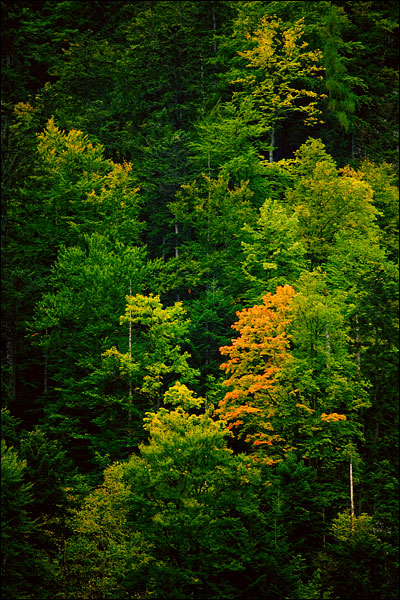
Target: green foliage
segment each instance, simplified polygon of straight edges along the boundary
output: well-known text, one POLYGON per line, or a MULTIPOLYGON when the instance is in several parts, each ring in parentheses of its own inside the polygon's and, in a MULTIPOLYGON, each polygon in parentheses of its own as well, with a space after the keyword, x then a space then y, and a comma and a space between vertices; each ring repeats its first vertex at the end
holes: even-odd
POLYGON ((89 137, 78 130, 72 130, 67 133, 56 126, 53 119, 50 119, 45 130, 38 137, 39 172, 34 178, 34 187, 41 209, 41 216, 48 225, 53 246, 65 242, 75 241, 77 237, 94 232, 104 234, 123 243, 136 244, 140 238, 141 225, 138 221, 139 206, 138 193, 139 188, 131 174, 132 165, 128 163, 118 164, 104 158, 103 154, 104 148, 98 144, 94 145, 90 142, 89 137))
POLYGON ((65 489, 73 477, 73 468, 72 461, 66 456, 66 452, 61 449, 59 442, 47 439, 44 433, 38 427, 22 438, 20 444, 20 455, 26 462, 29 478, 33 485, 32 492, 35 498, 34 505, 30 507, 30 513, 37 518, 44 515, 51 516, 63 512, 67 504, 67 498, 65 489))
POLYGON ((371 187, 360 178, 358 174, 348 167, 338 171, 330 157, 326 155, 322 158, 325 153, 323 144, 318 140, 309 140, 296 154, 293 169, 297 176, 293 190, 287 191, 287 200, 294 208, 298 218, 300 234, 308 256, 313 266, 320 264, 325 261, 333 249, 336 235, 350 231, 355 232, 370 238, 374 237, 375 232, 373 226, 376 215, 376 210, 372 204, 373 193, 371 187), (321 156, 321 160, 316 160, 316 156, 321 156))
POLYGON ((182 271, 180 275, 180 289, 197 289, 203 291, 207 284, 210 288, 217 283, 224 286, 226 295, 236 297, 241 294, 241 270, 235 258, 241 247, 242 228, 245 223, 254 224, 256 213, 251 202, 252 194, 247 181, 241 181, 239 185, 234 185, 227 173, 221 172, 216 180, 203 174, 200 180, 183 186, 175 201, 169 205, 170 211, 174 215, 177 232, 175 260, 170 261, 171 268, 177 269, 177 263, 182 271))
POLYGON ((236 185, 248 180, 254 183, 254 189, 260 192, 259 188, 262 184, 262 172, 257 145, 253 142, 263 135, 263 128, 259 121, 259 115, 255 109, 254 102, 250 96, 246 96, 242 99, 235 97, 232 101, 217 105, 196 125, 196 136, 189 146, 192 154, 191 161, 199 172, 205 173, 210 177, 217 177, 222 172, 230 175, 236 185))
POLYGON ((180 407, 171 411, 162 408, 156 413, 148 413, 144 421, 149 435, 149 442, 140 446, 140 456, 134 455, 126 463, 113 465, 106 470, 104 484, 90 495, 75 517, 74 535, 68 546, 65 576, 69 592, 80 598, 89 589, 94 597, 126 597, 133 594, 159 596, 161 592, 167 598, 200 597, 235 597, 238 593, 259 597, 273 595, 279 582, 284 589, 290 590, 291 557, 284 557, 285 545, 273 548, 274 535, 261 510, 259 490, 261 485, 259 468, 244 456, 235 456, 226 446, 225 438, 229 433, 221 422, 214 422, 208 414, 190 415, 180 407))
POLYGON ((190 390, 183 384, 177 382, 167 390, 164 395, 164 404, 170 404, 173 406, 180 406, 187 411, 191 409, 197 409, 201 407, 204 402, 203 398, 196 398, 191 390, 190 390))
POLYGON ((294 284, 302 271, 306 269, 305 248, 300 240, 298 218, 295 213, 289 214, 286 208, 277 201, 267 199, 260 209, 260 215, 254 228, 247 224, 243 228, 245 235, 245 239, 242 243, 244 258, 242 264, 244 274, 250 285, 248 296, 249 301, 257 301, 266 291, 273 292, 278 285, 285 283, 294 284))
POLYGON ((127 378, 137 402, 144 402, 145 406, 151 405, 159 407, 159 398, 171 382, 178 378, 187 383, 193 383, 198 373, 188 365, 188 360, 190 356, 188 352, 182 350, 182 344, 186 343, 189 323, 185 318, 185 311, 181 303, 177 302, 172 306, 163 308, 159 296, 137 294, 133 296, 127 296, 127 303, 125 313, 120 319, 121 325, 127 323, 133 333, 134 339, 131 347, 125 355, 121 353, 114 347, 108 350, 103 355, 105 360, 104 367, 111 373, 116 366, 121 376, 127 378))
MULTIPOLYGON (((81 461, 82 453, 89 462, 94 460, 93 454, 103 456, 111 455, 115 459, 135 444, 127 419, 128 410, 127 383, 122 388, 112 381, 113 376, 101 356, 113 344, 124 350, 128 348, 129 328, 119 326, 119 315, 123 312, 125 299, 128 289, 145 291, 151 283, 160 266, 159 262, 146 261, 146 253, 143 248, 127 246, 120 242, 113 243, 102 235, 94 234, 82 240, 87 248, 73 246, 62 249, 52 271, 51 286, 56 292, 45 293, 37 307, 30 329, 33 339, 43 352, 44 366, 45 429, 61 439, 73 454, 74 460, 81 461)), ((106 464, 101 463, 102 470, 106 464)))
POLYGON ((19 431, 18 431, 21 421, 15 417, 11 414, 10 410, 4 407, 5 408, 1 408, 1 428, 2 438, 8 446, 15 446, 18 444, 20 436, 19 431))
POLYGON ((343 8, 331 4, 326 20, 325 25, 326 39, 323 51, 325 72, 325 85, 328 92, 328 104, 327 108, 337 120, 341 128, 346 131, 353 125, 356 105, 359 99, 354 91, 354 87, 362 85, 362 78, 349 75, 346 66, 346 60, 349 60, 347 56, 343 55, 346 50, 348 54, 356 47, 357 42, 350 43, 350 42, 345 43, 341 34, 341 30, 345 25, 349 24, 343 8))
POLYGON ((396 549, 391 545, 380 540, 378 530, 371 516, 366 514, 353 517, 347 513, 340 513, 332 524, 333 543, 328 546, 327 553, 321 557, 321 563, 324 569, 323 581, 325 586, 330 585, 334 593, 340 596, 346 595, 350 588, 354 598, 361 598, 372 599, 378 594, 385 598, 394 598, 398 584, 398 559, 396 555, 396 549))
POLYGON ((38 523, 31 516, 29 510, 30 506, 34 500, 32 493, 32 483, 26 483, 26 462, 20 458, 17 451, 10 447, 2 439, 1 455, 1 558, 2 593, 4 597, 10 600, 14 598, 33 599, 37 593, 43 594, 44 598, 50 598, 49 583, 50 566, 46 555, 35 547, 34 540, 38 533, 38 523))
POLYGON ((122 583, 125 577, 133 577, 151 564, 151 557, 148 550, 145 546, 141 535, 130 530, 128 518, 128 501, 130 494, 129 488, 122 479, 122 465, 117 463, 106 470, 103 485, 88 495, 81 508, 77 509, 73 518, 74 536, 68 541, 63 570, 63 588, 61 597, 92 598, 126 598, 127 594, 122 583))
POLYGON ((398 192, 396 176, 398 145, 398 11, 396 2, 281 2, 81 0, 78 12, 76 1, 2 2, 2 322, 2 501, 2 573, 5 598, 332 598, 397 598, 398 493, 398 192))
POLYGON ((200 369, 201 380, 203 386, 208 376, 218 379, 220 372, 219 368, 220 360, 219 347, 221 343, 229 343, 229 328, 234 319, 236 306, 232 299, 218 284, 218 280, 214 277, 204 292, 196 295, 193 300, 187 301, 188 311, 190 319, 190 329, 189 333, 191 344, 190 349, 194 366, 200 369))
POLYGON ((364 160, 361 164, 358 172, 362 178, 373 188, 373 201, 377 211, 377 222, 381 230, 382 244, 387 250, 389 258, 394 261, 398 261, 398 253, 397 234, 399 226, 398 200, 399 192, 396 177, 393 166, 385 162, 379 165, 375 164, 368 160, 364 160))

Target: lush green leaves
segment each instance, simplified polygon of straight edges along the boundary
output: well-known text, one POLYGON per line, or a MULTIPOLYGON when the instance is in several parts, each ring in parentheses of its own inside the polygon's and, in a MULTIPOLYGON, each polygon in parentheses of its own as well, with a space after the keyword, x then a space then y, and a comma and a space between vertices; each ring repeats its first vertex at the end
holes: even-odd
POLYGON ((2 2, 2 84, 2 259, 3 459, 2 570, 6 598, 275 598, 396 597, 398 382, 398 191, 396 184, 398 97, 397 3, 349 2, 100 1, 37 2, 2 2))

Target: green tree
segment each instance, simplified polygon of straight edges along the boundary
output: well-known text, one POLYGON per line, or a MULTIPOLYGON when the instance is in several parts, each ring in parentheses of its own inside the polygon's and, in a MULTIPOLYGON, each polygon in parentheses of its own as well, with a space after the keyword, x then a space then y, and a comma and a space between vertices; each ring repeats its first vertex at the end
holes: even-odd
POLYGON ((344 235, 338 239, 337 248, 327 263, 328 278, 332 287, 343 290, 346 295, 347 312, 347 321, 350 327, 351 344, 359 376, 370 381, 369 393, 371 406, 366 415, 365 424, 365 431, 372 443, 368 445, 370 451, 378 445, 387 459, 391 453, 394 440, 391 435, 398 422, 397 409, 398 397, 395 382, 397 376, 398 322, 398 269, 385 255, 377 242, 372 243, 353 235, 350 241, 348 236, 344 235), (386 398, 384 403, 380 402, 381 394, 386 398))
MULTIPOLYGON (((16 145, 14 153, 19 181, 9 177, 5 208, 5 225, 3 237, 5 251, 3 291, 6 299, 4 307, 6 317, 2 328, 8 371, 6 391, 10 401, 18 400, 14 410, 25 407, 32 411, 32 419, 36 419, 34 401, 43 386, 42 369, 38 367, 42 359, 30 343, 35 339, 27 336, 26 323, 32 318, 33 308, 43 294, 50 291, 50 274, 52 266, 62 245, 85 244, 83 237, 92 231, 132 245, 139 242, 142 229, 138 219, 139 206, 137 185, 132 176, 129 164, 118 165, 104 158, 102 147, 91 143, 87 136, 76 130, 67 133, 58 129, 52 120, 34 143, 32 129, 37 125, 37 111, 29 104, 16 106, 14 123, 10 126, 16 145), (33 165, 26 168, 27 162, 22 154, 30 155, 33 165)), ((121 295, 122 299, 129 289, 125 287, 121 295)))
POLYGON ((255 219, 255 211, 251 203, 252 193, 246 181, 242 181, 239 185, 233 185, 228 175, 221 173, 216 180, 205 175, 199 180, 183 186, 176 199, 169 207, 179 227, 175 259, 170 263, 169 268, 180 267, 181 290, 198 288, 202 291, 216 281, 220 287, 225 289, 227 294, 234 297, 239 294, 242 280, 240 266, 235 258, 240 251, 241 228, 245 222, 252 224, 255 219))
POLYGON ((324 25, 324 29, 327 34, 323 51, 323 62, 325 69, 325 84, 328 94, 327 110, 331 113, 338 122, 341 128, 346 132, 353 128, 354 125, 356 105, 360 100, 354 90, 356 86, 360 86, 363 83, 361 78, 349 75, 346 65, 346 59, 349 60, 343 53, 343 49, 351 51, 351 46, 356 46, 357 42, 352 43, 350 42, 345 43, 341 34, 341 30, 348 22, 344 9, 331 3, 324 25))
POLYGON ((11 600, 16 597, 26 599, 34 598, 38 593, 44 598, 50 598, 49 581, 54 573, 51 568, 50 562, 45 552, 35 547, 35 538, 38 533, 38 522, 31 517, 29 510, 30 506, 34 500, 32 493, 32 483, 26 482, 26 462, 20 458, 17 451, 10 447, 2 439, 1 450, 1 502, 2 506, 1 525, 1 573, 4 599, 11 600))
POLYGON ((127 302, 125 312, 120 319, 120 324, 128 324, 131 342, 127 353, 122 353, 115 347, 108 349, 103 355, 104 359, 103 368, 108 372, 108 377, 117 371, 129 390, 130 402, 144 409, 150 406, 159 407, 160 398, 172 382, 181 379, 183 383, 194 383, 199 373, 188 365, 190 354, 181 347, 188 341, 187 336, 189 324, 182 303, 176 302, 173 306, 163 307, 159 296, 137 294, 126 297, 127 302))
POLYGON ((79 360, 94 358, 104 352, 111 341, 119 340, 121 333, 115 328, 118 324, 118 307, 123 310, 125 297, 130 288, 136 292, 145 291, 153 277, 159 270, 160 263, 147 261, 145 248, 126 245, 120 242, 114 243, 100 234, 86 235, 81 241, 81 245, 60 249, 57 261, 52 269, 49 285, 50 291, 44 295, 37 305, 33 322, 30 327, 35 343, 42 347, 47 359, 48 378, 60 385, 65 377, 73 375, 75 366, 79 364, 79 360))
POLYGON ((237 306, 214 277, 203 293, 197 293, 195 298, 186 301, 190 324, 189 336, 190 340, 190 350, 194 367, 198 368, 200 372, 201 393, 206 396, 208 392, 208 382, 220 379, 220 357, 219 348, 222 343, 227 344, 230 338, 229 329, 234 319, 237 306))
POLYGON ((242 181, 250 180, 250 186, 256 193, 260 193, 259 187, 263 188, 262 168, 260 162, 259 151, 255 142, 263 133, 263 128, 259 121, 259 116, 251 96, 239 97, 235 94, 230 102, 219 102, 200 120, 196 122, 195 134, 189 144, 191 162, 199 173, 203 173, 211 177, 217 178, 221 172, 231 177, 234 183, 239 186, 242 181))
MULTIPOLYGON (((124 350, 129 348, 129 327, 119 327, 119 316, 123 311, 126 294, 131 290, 135 292, 156 288, 160 264, 146 260, 146 253, 143 248, 127 246, 119 242, 113 243, 103 236, 95 234, 85 238, 85 248, 74 246, 62 249, 52 271, 49 287, 54 291, 44 294, 37 306, 33 321, 29 325, 30 335, 42 353, 40 369, 41 373, 40 406, 44 413, 43 425, 48 432, 62 440, 64 445, 81 466, 94 459, 92 446, 103 455, 108 453, 116 459, 136 442, 132 441, 127 419, 127 408, 112 396, 113 385, 102 370, 103 365, 102 354, 112 345, 117 345, 124 350)), ((123 393, 128 394, 128 384, 123 387, 123 393)))
POLYGON ((289 213, 288 209, 276 200, 267 199, 260 209, 260 214, 255 227, 245 223, 243 228, 244 234, 242 243, 243 251, 242 268, 250 288, 246 295, 246 300, 257 302, 265 292, 273 292, 277 286, 286 283, 293 285, 302 271, 306 270, 307 264, 305 257, 305 248, 301 242, 297 214, 289 213))
MULTIPOLYGON (((359 377, 356 361, 349 347, 345 317, 346 309, 340 292, 331 293, 327 287, 326 276, 317 271, 302 275, 296 285, 298 291, 294 297, 292 319, 288 332, 293 342, 292 361, 287 363, 281 378, 286 386, 287 398, 278 414, 282 420, 276 424, 283 436, 289 440, 307 462, 318 469, 318 482, 321 512, 332 515, 332 507, 344 508, 349 505, 348 478, 348 444, 360 444, 364 441, 363 424, 370 403, 368 396, 368 380, 359 377)), ((355 458, 358 453, 354 451, 355 458)))
MULTIPOLYGON (((75 521, 75 534, 67 547, 66 589, 73 590, 75 597, 83 597, 89 588, 102 597, 125 597, 133 594, 163 596, 167 598, 184 598, 192 595, 199 598, 239 596, 268 597, 277 589, 291 589, 291 558, 285 555, 283 546, 275 550, 273 544, 273 530, 266 526, 259 493, 261 484, 259 468, 244 456, 236 456, 225 446, 228 432, 221 421, 213 421, 208 413, 190 414, 178 406, 175 410, 162 409, 146 415, 145 426, 149 434, 148 443, 140 445, 140 456, 133 455, 127 462, 108 467, 104 484, 90 495, 81 510, 77 511, 75 521)), ((184 397, 192 406, 193 396, 190 391, 177 385, 165 396, 165 401, 181 402, 184 397)))
POLYGON ((392 1, 381 4, 359 1, 344 6, 350 22, 345 39, 350 41, 356 40, 358 44, 348 65, 349 76, 359 77, 362 72, 363 88, 361 92, 361 102, 356 112, 356 127, 353 139, 353 154, 358 161, 366 158, 378 163, 384 161, 395 164, 398 160, 398 79, 395 74, 398 69, 398 13, 396 4, 392 1))
POLYGON ((373 199, 374 205, 377 210, 377 223, 381 231, 381 244, 387 250, 388 258, 394 262, 398 261, 398 246, 397 242, 399 223, 398 203, 399 191, 394 166, 385 162, 379 165, 375 164, 368 160, 364 160, 361 164, 358 170, 359 175, 373 188, 373 199))
POLYGON ((127 163, 119 164, 103 158, 104 147, 98 144, 92 144, 88 136, 78 130, 62 131, 55 125, 54 120, 50 119, 45 130, 38 135, 38 168, 33 180, 33 189, 26 190, 27 194, 36 194, 36 218, 40 218, 40 223, 34 223, 47 233, 48 243, 53 252, 64 243, 76 242, 79 236, 93 232, 106 234, 120 242, 134 244, 140 240, 141 227, 138 218, 140 203, 137 192, 139 188, 132 174, 132 165, 127 163))
POLYGON ((59 597, 64 598, 127 598, 128 592, 125 580, 133 579, 136 585, 135 591, 140 593, 146 590, 146 579, 153 564, 152 549, 138 530, 132 529, 129 517, 129 500, 132 493, 129 486, 123 479, 123 464, 116 463, 105 470, 103 483, 88 495, 80 507, 75 509, 72 516, 73 533, 66 543, 63 565, 60 578, 59 597))
POLYGON ((320 140, 309 139, 297 152, 292 168, 296 175, 293 189, 289 189, 286 195, 290 205, 294 207, 298 219, 301 238, 307 250, 307 256, 311 261, 312 267, 325 262, 334 247, 336 234, 357 231, 361 234, 374 239, 374 223, 376 216, 376 210, 373 205, 373 192, 369 184, 362 180, 356 172, 348 167, 338 170, 330 156, 325 152, 324 147, 320 140))
POLYGON ((323 583, 323 587, 331 587, 334 594, 344 597, 351 591, 352 597, 370 599, 378 597, 387 598, 396 597, 398 584, 398 562, 396 548, 382 541, 379 536, 379 531, 370 515, 362 514, 352 519, 348 513, 339 513, 332 523, 332 533, 333 539, 322 556, 320 560, 323 583))

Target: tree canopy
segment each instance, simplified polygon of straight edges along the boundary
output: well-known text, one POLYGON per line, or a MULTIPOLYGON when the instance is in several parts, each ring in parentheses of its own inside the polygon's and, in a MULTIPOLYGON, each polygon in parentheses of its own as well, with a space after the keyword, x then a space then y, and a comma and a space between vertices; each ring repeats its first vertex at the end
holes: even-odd
POLYGON ((354 1, 106 0, 2 0, 2 477, 1 574, 4 599, 147 599, 398 598, 398 10, 396 2, 354 1))

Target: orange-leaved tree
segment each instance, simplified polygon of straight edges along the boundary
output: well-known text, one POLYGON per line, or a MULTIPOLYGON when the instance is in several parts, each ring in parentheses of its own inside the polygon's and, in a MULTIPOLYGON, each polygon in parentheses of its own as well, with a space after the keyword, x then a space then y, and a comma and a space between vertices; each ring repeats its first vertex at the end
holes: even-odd
MULTIPOLYGON (((290 358, 288 350, 289 340, 287 330, 291 320, 292 302, 295 292, 291 285, 277 286, 275 294, 268 293, 263 298, 263 303, 237 312, 238 320, 231 326, 241 335, 232 341, 232 345, 220 347, 220 352, 229 359, 220 366, 229 377, 222 384, 230 387, 215 412, 221 418, 227 421, 228 427, 237 434, 237 438, 256 446, 281 446, 284 441, 279 433, 275 432, 273 422, 279 401, 280 377, 283 367, 290 358)), ((275 462, 272 457, 272 453, 269 453, 271 462, 275 462)))

